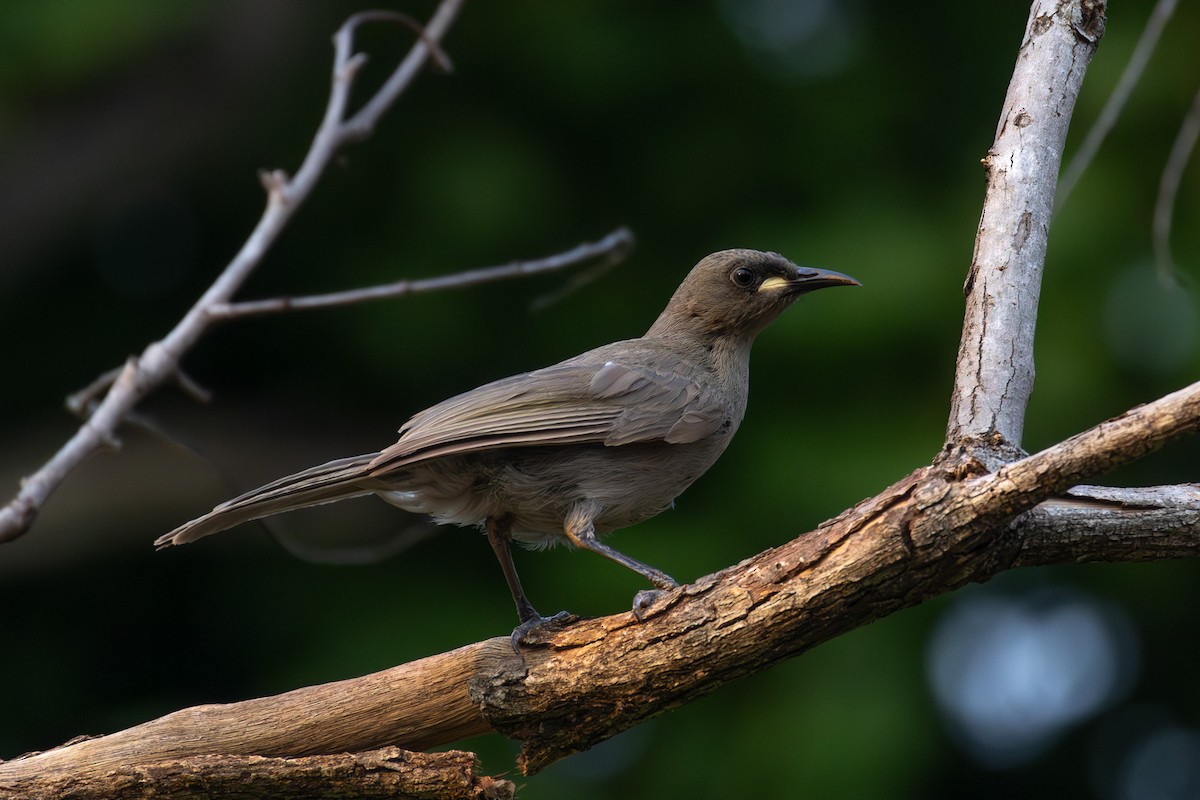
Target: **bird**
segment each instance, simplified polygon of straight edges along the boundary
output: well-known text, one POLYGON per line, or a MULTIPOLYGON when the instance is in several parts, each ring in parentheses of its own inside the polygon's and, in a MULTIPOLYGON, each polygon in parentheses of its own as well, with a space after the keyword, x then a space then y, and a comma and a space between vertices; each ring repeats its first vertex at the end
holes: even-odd
POLYGON ((825 287, 862 285, 840 272, 798 266, 778 253, 731 248, 708 255, 693 267, 644 336, 601 346, 550 366, 497 380, 448 399, 412 416, 399 430, 399 440, 380 451, 339 459, 279 479, 223 503, 155 540, 159 548, 183 544, 269 515, 372 494, 409 512, 430 516, 436 523, 482 527, 499 562, 520 619, 512 635, 514 650, 531 630, 561 616, 543 617, 525 595, 512 559, 512 541, 537 548, 562 543, 599 554, 641 575, 655 588, 637 593, 633 610, 638 617, 663 592, 679 587, 667 573, 629 557, 601 540, 608 533, 646 520, 673 506, 676 498, 715 463, 738 430, 747 406, 751 346, 759 333, 801 295, 825 287))

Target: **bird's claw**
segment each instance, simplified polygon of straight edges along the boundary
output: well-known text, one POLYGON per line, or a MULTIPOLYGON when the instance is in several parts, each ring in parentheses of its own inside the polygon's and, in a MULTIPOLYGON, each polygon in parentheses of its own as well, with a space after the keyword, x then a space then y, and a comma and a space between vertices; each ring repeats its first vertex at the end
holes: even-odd
POLYGON ((639 623, 643 621, 644 616, 653 604, 666 594, 666 590, 656 589, 646 589, 638 592, 633 599, 632 612, 639 623))
POLYGON ((533 616, 523 621, 511 633, 511 643, 515 654, 521 656, 520 646, 524 641, 526 636, 536 630, 540 630, 544 627, 553 629, 561 627, 579 618, 567 611, 561 611, 550 617, 544 617, 540 615, 533 616))

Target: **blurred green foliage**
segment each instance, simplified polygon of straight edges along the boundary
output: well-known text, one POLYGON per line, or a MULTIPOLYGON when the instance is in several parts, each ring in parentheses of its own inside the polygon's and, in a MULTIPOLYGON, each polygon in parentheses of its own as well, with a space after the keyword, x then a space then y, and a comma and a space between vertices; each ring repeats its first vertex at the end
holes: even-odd
MULTIPOLYGON (((564 275, 352 308, 233 323, 219 329, 187 358, 188 372, 217 397, 205 407, 167 390, 140 410, 143 421, 198 452, 192 453, 132 426, 122 452, 96 457, 58 492, 31 535, 0 552, 0 596, 6 657, 0 661, 0 758, 132 724, 190 703, 226 701, 354 675, 507 631, 516 619, 489 550, 473 531, 448 530, 387 562, 355 568, 313 565, 290 558, 255 526, 175 552, 151 553, 154 537, 238 490, 328 458, 383 447, 409 414, 452 393, 645 330, 693 262, 714 249, 752 246, 855 275, 865 288, 809 297, 770 329, 755 348, 752 406, 735 445, 673 512, 617 535, 617 546, 687 581, 794 536, 928 461, 940 446, 982 184, 982 169, 1028 10, 1020 5, 849 1, 469 3, 446 44, 455 72, 424 75, 371 139, 344 154, 243 293, 246 298, 321 292, 546 255, 629 224, 640 243, 629 260, 549 307, 531 312, 531 300, 562 286, 564 275)), ((10 490, 72 431, 60 399, 166 332, 240 245, 261 209, 255 169, 297 167, 324 106, 332 30, 362 3, 25 0, 7 5, 0 44, 0 328, 8 347, 0 429, 0 475, 10 490)), ((938 719, 923 672, 926 634, 950 599, 897 615, 663 717, 527 781, 521 797, 815 796, 820 797, 1059 796, 1091 791, 1090 727, 1075 730, 1039 761, 998 773, 963 756, 938 719)), ((1126 113, 1052 229, 1037 343, 1039 373, 1024 444, 1034 450, 1193 380, 1198 369, 1194 294, 1158 288, 1151 266, 1150 215, 1162 163, 1200 77, 1196 4, 1182 4, 1126 113)), ((1143 674, 1127 702, 1159 705, 1193 727, 1200 722, 1200 695, 1194 682, 1197 564, 1147 564, 1038 571, 1020 581, 1072 583, 1129 608, 1142 644, 1143 674)), ((638 580, 598 558, 562 551, 517 555, 531 597, 542 607, 597 615, 625 609, 638 580)), ((1132 49, 1150 6, 1117 5, 1079 101, 1068 154, 1096 116, 1132 49)), ((366 502, 292 515, 272 527, 329 541, 388 536, 404 523, 394 510, 366 502)), ((1200 265, 1200 164, 1185 173, 1172 244, 1185 273, 1200 265)), ((1177 446, 1113 478, 1133 483, 1195 481, 1195 443, 1177 446)), ((407 35, 384 27, 366 32, 368 88, 408 46, 407 35)), ((491 772, 511 770, 512 745, 495 737, 473 741, 491 772)), ((401 6, 424 18, 430 2, 401 6)))

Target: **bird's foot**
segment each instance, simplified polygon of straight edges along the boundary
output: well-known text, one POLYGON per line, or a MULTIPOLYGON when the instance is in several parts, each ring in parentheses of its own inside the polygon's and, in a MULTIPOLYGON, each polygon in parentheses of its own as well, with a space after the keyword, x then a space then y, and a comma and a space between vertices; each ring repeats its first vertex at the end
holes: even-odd
POLYGON ((648 589, 639 591, 634 598, 632 606, 632 612, 639 623, 643 621, 645 614, 649 611, 650 607, 671 590, 657 589, 648 589))
POLYGON ((526 636, 536 630, 540 631, 544 628, 551 630, 562 627, 578 619, 576 615, 566 611, 562 611, 550 617, 544 617, 536 614, 524 620, 511 633, 511 643, 514 651, 519 657, 520 653, 520 646, 524 641, 526 636))

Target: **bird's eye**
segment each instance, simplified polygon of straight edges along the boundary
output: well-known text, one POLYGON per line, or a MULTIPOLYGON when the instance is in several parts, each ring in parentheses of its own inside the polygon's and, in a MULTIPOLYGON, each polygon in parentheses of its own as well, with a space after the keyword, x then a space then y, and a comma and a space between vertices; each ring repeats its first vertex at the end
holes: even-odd
POLYGON ((757 277, 754 271, 745 267, 738 267, 730 273, 730 280, 737 286, 741 288, 749 288, 755 284, 757 277))

